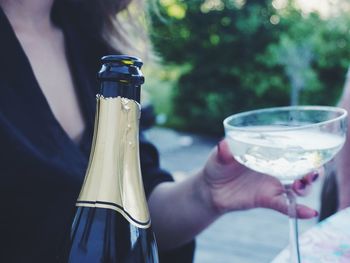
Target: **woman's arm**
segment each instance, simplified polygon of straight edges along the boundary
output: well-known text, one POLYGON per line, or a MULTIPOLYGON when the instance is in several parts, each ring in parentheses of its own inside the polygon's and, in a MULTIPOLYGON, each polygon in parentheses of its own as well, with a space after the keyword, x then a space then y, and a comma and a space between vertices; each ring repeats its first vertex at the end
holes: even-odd
MULTIPOLYGON (((336 178, 338 190, 338 209, 340 210, 350 206, 350 147, 350 129, 348 129, 347 134, 347 139, 341 151, 338 155, 336 159, 336 178)), ((348 71, 347 78, 344 88, 343 94, 339 103, 339 106, 345 109, 350 113, 350 71, 348 71)))
MULTIPOLYGON (((180 182, 159 184, 152 192, 149 199, 149 204, 154 231, 155 231, 160 249, 170 249, 176 247, 189 241, 210 224, 223 214, 230 211, 243 210, 258 207, 270 208, 283 213, 287 215, 287 207, 284 195, 284 188, 278 180, 270 176, 256 173, 249 170, 234 160, 230 153, 226 142, 222 141, 212 153, 203 169, 198 173, 187 180, 180 182)), ((317 177, 313 174, 294 184, 294 189, 301 194, 305 192, 315 177, 317 177)), ((297 209, 299 218, 310 218, 316 216, 317 212, 300 204, 297 209)))

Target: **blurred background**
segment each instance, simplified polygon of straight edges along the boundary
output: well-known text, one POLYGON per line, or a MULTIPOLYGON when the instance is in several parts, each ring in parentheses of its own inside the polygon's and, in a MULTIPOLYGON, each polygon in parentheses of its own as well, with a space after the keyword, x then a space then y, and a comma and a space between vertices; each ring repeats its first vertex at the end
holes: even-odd
MULTIPOLYGON (((303 104, 336 105, 346 80, 346 75, 350 62, 350 1, 345 0, 160 0, 158 7, 152 7, 152 29, 150 33, 158 63, 146 63, 144 71, 146 78, 145 89, 148 95, 148 100, 154 107, 157 126, 148 130, 146 134, 150 140, 154 142, 160 151, 162 166, 172 172, 178 181, 192 174, 203 165, 212 148, 223 135, 222 119, 234 113, 264 107, 303 104)), ((278 213, 261 209, 251 211, 231 213, 223 217, 201 234, 197 240, 196 263, 225 263, 229 262, 250 263, 270 262, 288 243, 288 219, 278 213)), ((321 179, 314 187, 312 194, 298 201, 316 208, 320 206, 321 179)), ((314 220, 300 221, 300 233, 304 232, 318 222, 314 220)))
POLYGON ((159 124, 179 130, 221 136, 223 132, 221 121, 227 116, 233 113, 261 107, 295 104, 311 104, 334 105, 337 101, 341 92, 350 60, 350 2, 345 0, 159 0, 159 4, 152 13, 152 26, 151 35, 156 53, 161 60, 159 64, 146 67, 146 87, 156 111, 159 124))

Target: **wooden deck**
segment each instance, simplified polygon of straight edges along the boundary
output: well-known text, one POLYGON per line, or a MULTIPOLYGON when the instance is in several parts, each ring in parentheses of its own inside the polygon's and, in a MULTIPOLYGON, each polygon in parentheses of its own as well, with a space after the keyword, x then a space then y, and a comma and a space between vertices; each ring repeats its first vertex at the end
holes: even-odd
MULTIPOLYGON (((225 215, 198 236, 195 263, 266 263, 271 261, 288 243, 288 218, 275 212, 264 209, 249 210, 251 211, 236 212, 225 215)), ((161 163, 164 168, 172 172, 179 181, 188 176, 203 165, 212 148, 216 143, 215 139, 174 132, 170 130, 155 128, 147 132, 147 137, 157 145, 161 155, 161 163)), ((315 208, 319 208, 319 198, 321 182, 315 184, 312 194, 299 201, 315 208)), ((316 220, 303 220, 299 222, 300 232, 303 232, 315 224, 316 220)))

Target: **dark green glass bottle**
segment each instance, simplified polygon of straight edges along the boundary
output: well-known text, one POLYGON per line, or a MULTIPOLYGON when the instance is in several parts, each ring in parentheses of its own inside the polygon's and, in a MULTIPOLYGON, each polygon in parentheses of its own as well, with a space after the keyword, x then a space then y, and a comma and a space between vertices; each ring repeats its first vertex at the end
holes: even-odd
POLYGON ((98 75, 101 86, 100 92, 97 96, 97 108, 94 135, 90 158, 83 186, 77 202, 77 208, 69 239, 64 250, 64 254, 59 261, 73 263, 158 263, 157 246, 150 225, 150 218, 143 187, 140 168, 139 149, 140 87, 145 80, 140 70, 143 63, 137 58, 126 56, 107 56, 102 58, 102 67, 98 75))

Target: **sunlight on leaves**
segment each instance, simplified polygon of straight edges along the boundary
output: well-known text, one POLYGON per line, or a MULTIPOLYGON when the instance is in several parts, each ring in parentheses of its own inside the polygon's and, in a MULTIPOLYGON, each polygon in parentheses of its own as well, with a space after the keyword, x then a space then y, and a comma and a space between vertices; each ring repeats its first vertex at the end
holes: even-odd
POLYGON ((280 21, 280 17, 277 15, 272 15, 270 18, 270 23, 274 25, 277 25, 280 21))
POLYGON ((224 26, 229 26, 231 23, 232 22, 230 17, 223 17, 221 20, 221 24, 224 26))
POLYGON ((186 5, 175 0, 160 0, 161 5, 163 5, 164 6, 166 11, 169 16, 181 20, 179 19, 183 19, 186 15, 186 5))
POLYGON ((234 0, 234 4, 236 8, 240 9, 243 8, 246 3, 246 0, 234 0))
POLYGON ((225 8, 225 4, 220 0, 205 0, 203 4, 200 7, 200 8, 203 13, 207 13, 211 11, 221 11, 225 8))
POLYGON ((210 36, 210 40, 211 44, 216 45, 218 45, 220 42, 220 37, 218 35, 214 34, 210 36))
POLYGON ((288 0, 274 0, 272 1, 272 5, 276 10, 280 10, 286 8, 288 4, 288 0))

